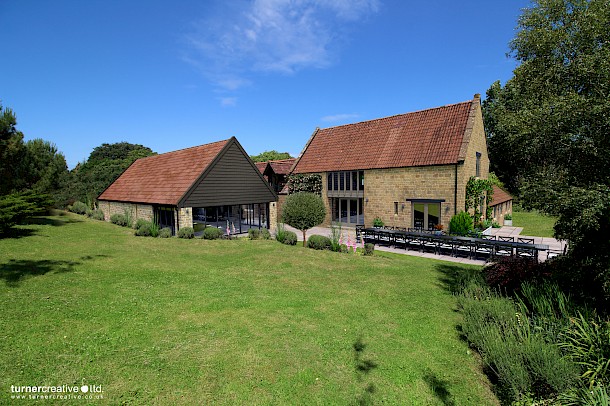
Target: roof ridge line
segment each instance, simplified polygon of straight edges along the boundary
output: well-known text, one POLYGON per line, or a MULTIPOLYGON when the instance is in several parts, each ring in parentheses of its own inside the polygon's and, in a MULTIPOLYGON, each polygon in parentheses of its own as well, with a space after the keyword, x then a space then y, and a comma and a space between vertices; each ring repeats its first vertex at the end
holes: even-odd
POLYGON ((233 137, 224 140, 209 142, 211 143, 202 144, 195 146, 187 147, 176 150, 159 153, 156 155, 149 156, 141 158, 137 160, 144 159, 157 157, 159 156, 168 154, 187 150, 201 147, 205 146, 209 146, 215 144, 224 142, 228 142, 231 138, 235 138, 233 137))
POLYGON ((438 109, 451 107, 456 106, 461 104, 472 103, 473 99, 455 103, 454 103, 428 108, 418 110, 409 112, 396 114, 379 118, 367 120, 351 123, 334 126, 322 128, 319 130, 324 130, 358 124, 377 121, 394 118, 400 116, 414 114, 438 109))

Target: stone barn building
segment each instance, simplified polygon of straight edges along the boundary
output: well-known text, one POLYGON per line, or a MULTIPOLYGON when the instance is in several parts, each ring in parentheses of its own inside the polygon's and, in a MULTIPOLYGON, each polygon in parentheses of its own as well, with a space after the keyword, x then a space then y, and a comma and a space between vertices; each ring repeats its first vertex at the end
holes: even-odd
POLYGON ((245 232, 250 228, 275 228, 277 196, 272 187, 264 178, 235 137, 226 140, 138 159, 98 197, 99 206, 108 221, 113 214, 129 212, 134 220, 139 219, 154 220, 162 227, 170 227, 174 234, 182 227, 193 227, 197 231, 210 226, 226 230, 227 226, 238 233, 245 232))
POLYGON ((447 230, 452 216, 465 208, 465 189, 470 176, 488 178, 489 162, 479 94, 469 101, 410 113, 324 129, 316 129, 293 168, 295 174, 321 174, 323 186, 322 196, 327 208, 325 223, 340 222, 345 226, 365 225, 369 228, 378 217, 388 226, 406 228, 431 229, 440 224, 447 230))

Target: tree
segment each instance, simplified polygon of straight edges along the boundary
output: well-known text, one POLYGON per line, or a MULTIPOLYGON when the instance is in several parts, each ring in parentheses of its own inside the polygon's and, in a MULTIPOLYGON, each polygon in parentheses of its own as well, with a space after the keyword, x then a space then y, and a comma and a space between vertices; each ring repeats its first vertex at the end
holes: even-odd
POLYGON ((519 18, 519 32, 510 44, 512 56, 520 62, 511 79, 502 87, 498 81, 489 88, 483 108, 492 168, 512 192, 520 194, 522 204, 527 208, 535 208, 558 217, 554 236, 569 241, 569 257, 572 283, 582 296, 610 301, 610 217, 610 68, 610 8, 607 0, 537 0, 519 18))
POLYGON ((282 209, 283 222, 303 232, 303 246, 306 246, 306 231, 311 228, 321 224, 324 220, 326 213, 325 207, 321 197, 313 193, 305 192, 299 192, 288 196, 282 209))
POLYGON ((125 160, 125 159, 133 161, 138 158, 150 156, 155 154, 151 149, 139 144, 133 144, 124 142, 110 144, 106 143, 94 148, 89 157, 87 162, 101 162, 107 160, 115 161, 118 160, 125 160))
POLYGON ((265 151, 257 155, 251 156, 249 157, 255 162, 266 162, 272 160, 280 160, 294 158, 287 152, 279 152, 275 150, 265 151))
POLYGON ((16 129, 17 122, 14 113, 9 109, 3 109, 0 104, 0 195, 8 194, 25 190, 32 190, 38 193, 47 194, 55 194, 62 187, 67 175, 67 168, 65 157, 58 151, 56 145, 38 138, 23 143, 23 134, 16 129))
POLYGON ((19 166, 24 157, 25 151, 23 144, 23 134, 16 129, 16 118, 12 110, 8 108, 3 108, 0 103, 0 195, 4 195, 13 192, 21 187, 19 175, 19 166))
POLYGON ((23 144, 23 134, 16 129, 17 121, 15 116, 11 109, 3 109, 0 104, 0 233, 4 233, 26 217, 43 213, 54 204, 51 194, 56 194, 61 187, 67 173, 67 168, 64 156, 58 152, 56 146, 39 138, 23 144))
POLYGON ((66 161, 64 156, 53 143, 40 139, 28 140, 24 145, 25 149, 24 158, 21 164, 21 175, 24 188, 33 190, 39 193, 47 193, 53 195, 57 194, 60 189, 65 186, 68 174, 66 161))
POLYGON ((27 191, 0 196, 0 234, 6 233, 12 226, 18 223, 27 217, 34 215, 44 214, 53 204, 53 200, 49 195, 36 193, 32 191, 27 191))
POLYGON ((90 206, 92 206, 96 198, 126 170, 136 159, 157 154, 149 148, 138 144, 132 144, 125 142, 119 143, 109 144, 105 143, 93 149, 87 160, 79 164, 71 171, 68 185, 64 191, 63 198, 64 204, 70 204, 77 200, 85 202, 90 206))
POLYGON ((37 208, 34 203, 30 202, 19 194, 12 194, 8 195, 0 196, 0 234, 4 233, 10 229, 14 225, 28 216, 35 214, 37 208))

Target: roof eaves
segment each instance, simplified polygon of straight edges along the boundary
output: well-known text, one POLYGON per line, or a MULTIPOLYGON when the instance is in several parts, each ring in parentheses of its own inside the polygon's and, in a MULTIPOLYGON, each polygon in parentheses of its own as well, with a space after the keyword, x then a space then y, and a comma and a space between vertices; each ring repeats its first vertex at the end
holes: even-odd
POLYGON ((494 197, 499 194, 500 198, 497 199, 493 198, 489 205, 491 207, 510 201, 514 200, 513 196, 508 192, 502 188, 496 185, 493 185, 494 193, 494 197))
POLYGON ((294 164, 292 166, 289 171, 289 175, 293 173, 296 169, 301 159, 310 145, 317 133, 318 133, 320 129, 321 128, 317 127, 316 128, 310 137, 300 154, 295 160, 294 164))

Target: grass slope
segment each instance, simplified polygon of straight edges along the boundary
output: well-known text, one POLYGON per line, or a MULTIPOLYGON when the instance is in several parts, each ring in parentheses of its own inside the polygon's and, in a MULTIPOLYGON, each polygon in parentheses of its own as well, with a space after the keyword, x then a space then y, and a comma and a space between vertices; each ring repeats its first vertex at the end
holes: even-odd
POLYGON ((514 210, 513 213, 513 226, 518 227, 524 227, 520 235, 546 237, 553 237, 553 228, 557 218, 545 215, 535 210, 530 211, 514 210))
POLYGON ((0 242, 0 404, 10 401, 10 385, 102 385, 104 400, 92 404, 346 404, 497 404, 479 365, 455 327, 461 322, 454 298, 447 288, 448 274, 464 269, 436 261, 404 256, 361 257, 285 246, 273 241, 219 241, 137 238, 128 229, 71 215, 40 218, 0 242))

